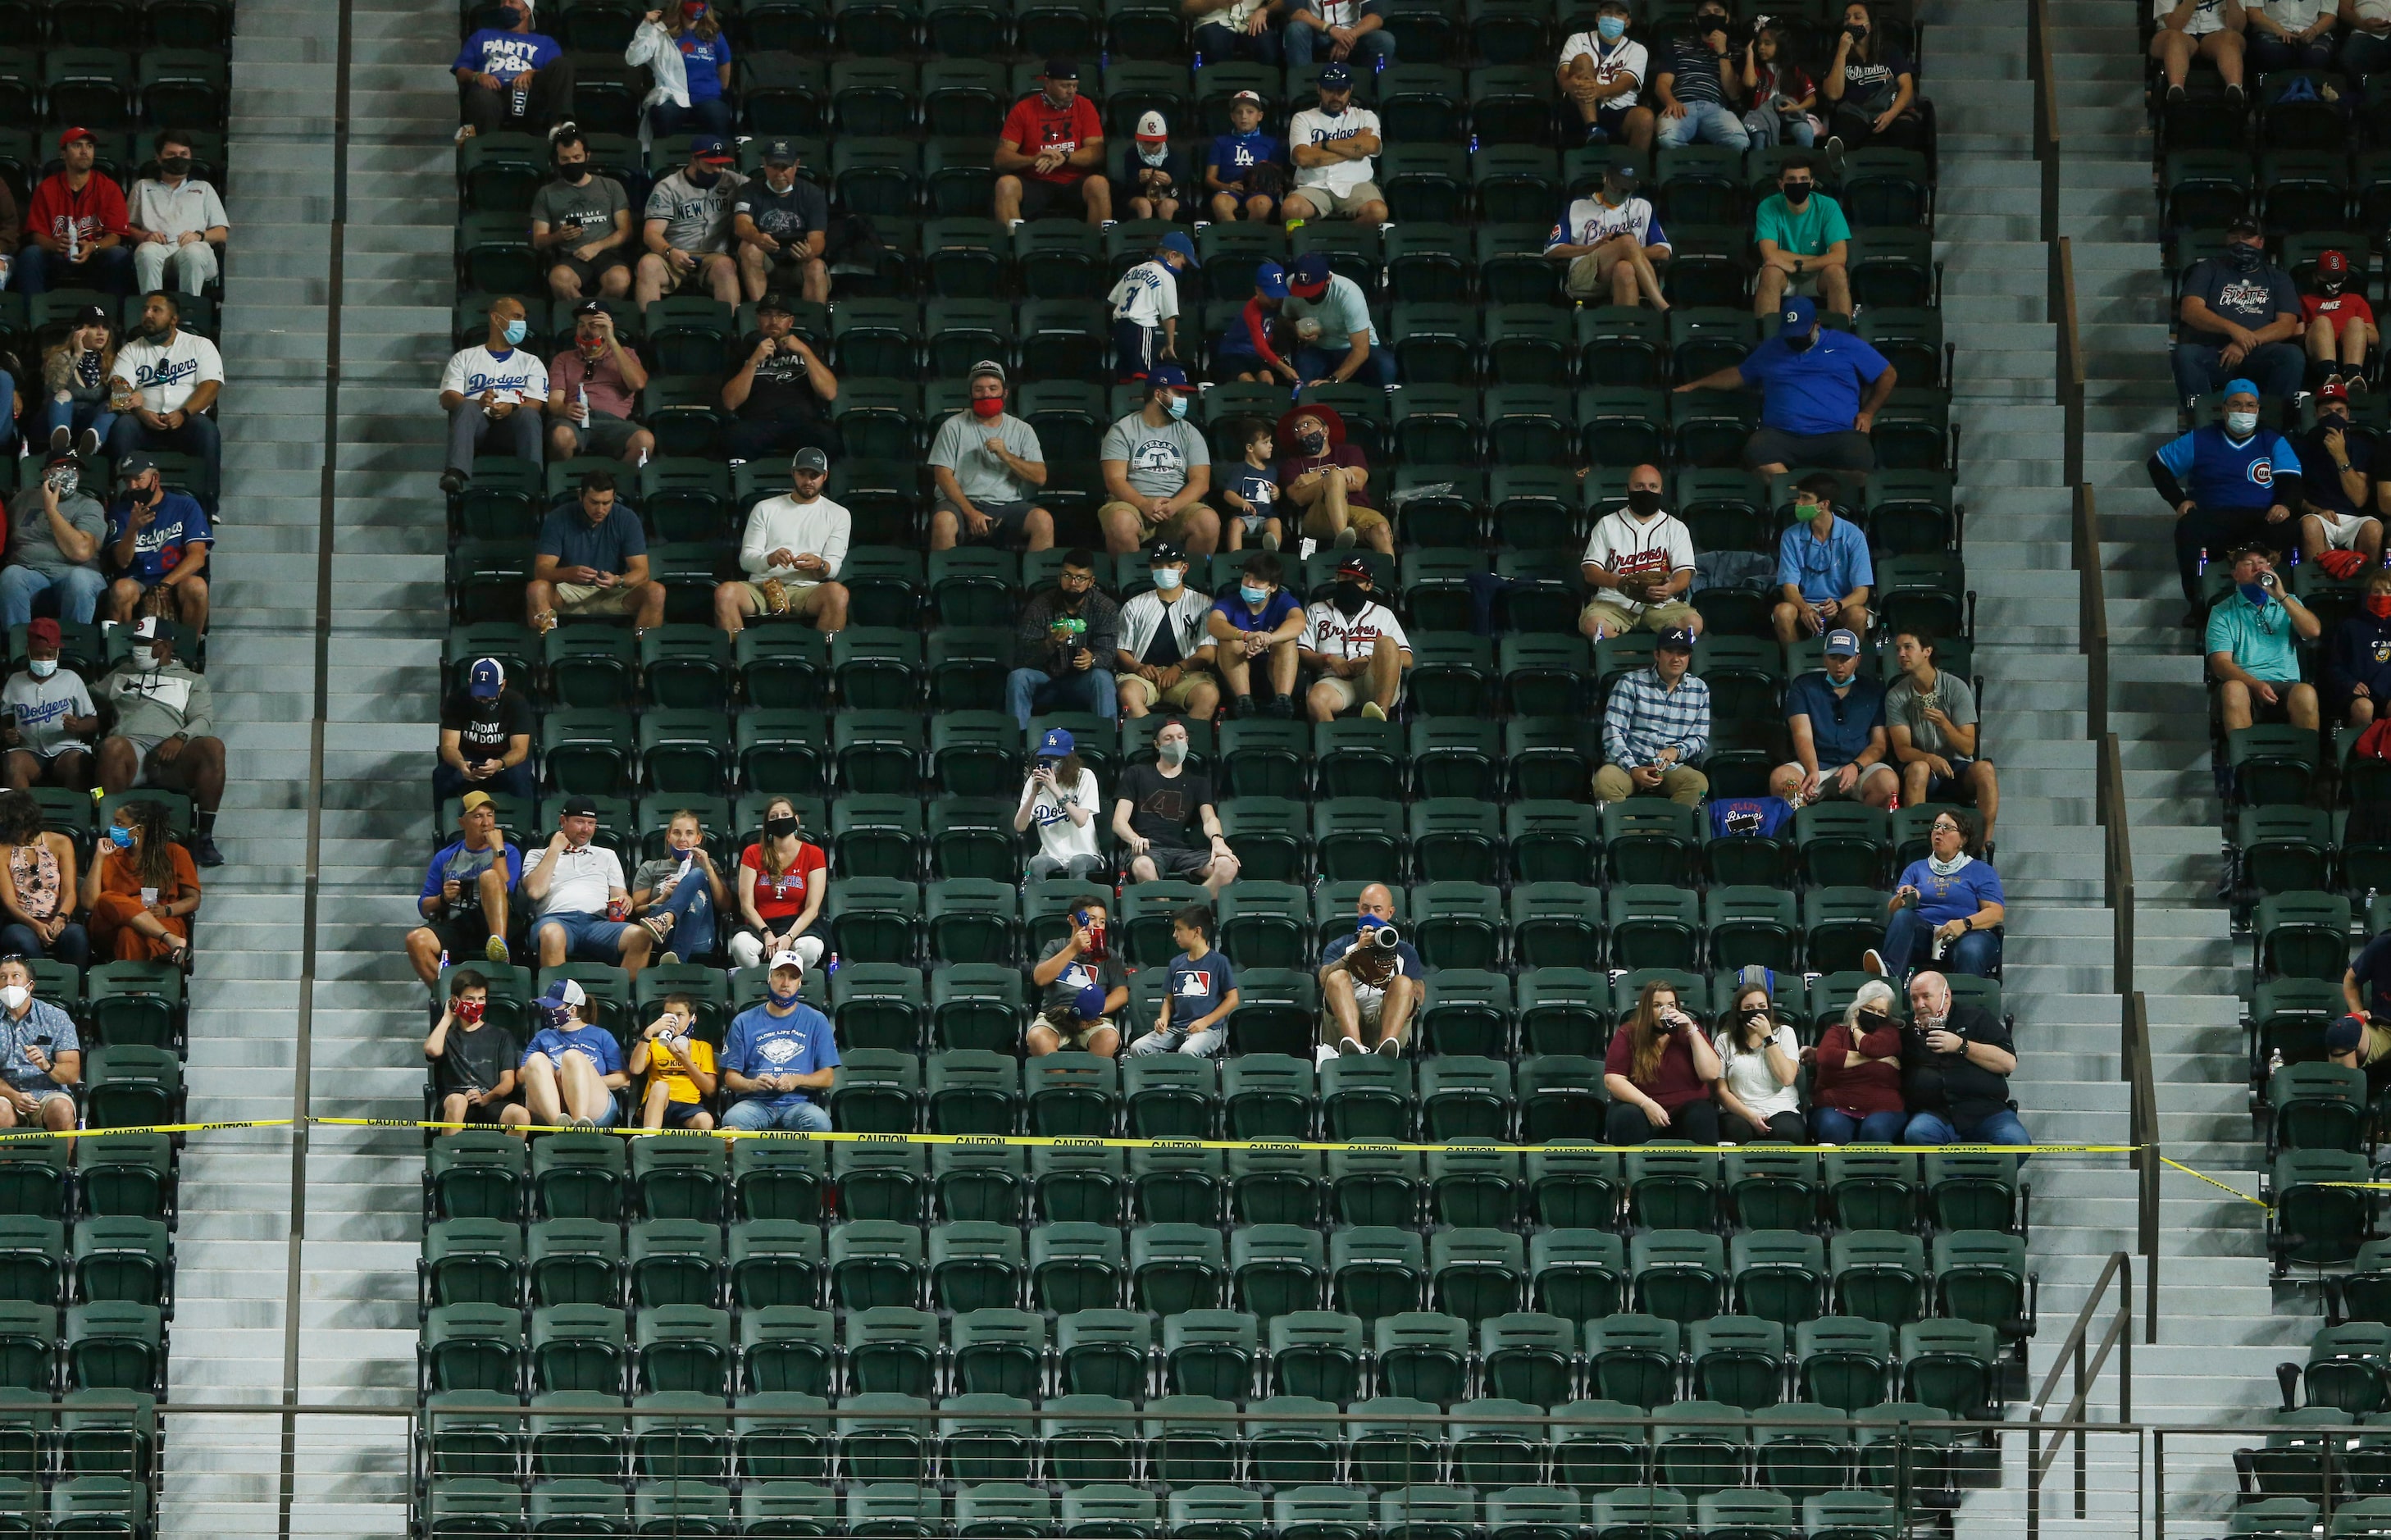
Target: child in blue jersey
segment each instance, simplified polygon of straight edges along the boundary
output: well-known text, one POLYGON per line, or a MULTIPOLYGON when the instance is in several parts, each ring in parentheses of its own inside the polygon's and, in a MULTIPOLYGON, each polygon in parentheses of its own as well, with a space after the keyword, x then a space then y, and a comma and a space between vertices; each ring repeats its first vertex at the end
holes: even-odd
POLYGON ((1233 425, 1244 455, 1242 461, 1215 465, 1222 473, 1222 498, 1228 517, 1224 522, 1225 550, 1240 551, 1250 539, 1267 551, 1280 550, 1284 531, 1277 505, 1280 491, 1273 462, 1274 445, 1273 426, 1266 419, 1247 416, 1233 425))
POLYGON ((1176 323, 1180 311, 1176 274, 1185 267, 1200 267, 1192 240, 1185 233, 1174 230, 1165 234, 1157 243, 1152 258, 1131 268, 1107 295, 1113 317, 1117 379, 1120 383, 1145 380, 1155 363, 1175 359, 1176 323))
POLYGON ((1234 967, 1211 943, 1215 922, 1209 908, 1192 904, 1179 911, 1172 922, 1173 942, 1183 949, 1169 964, 1169 989, 1153 1029, 1131 1044, 1129 1053, 1137 1055, 1174 1053, 1205 1057, 1218 1056, 1225 1042, 1225 1023, 1240 1001, 1234 967))
POLYGON ((1286 183, 1286 152, 1281 141, 1260 130, 1264 107, 1257 92, 1241 90, 1232 99, 1229 114, 1234 132, 1215 136, 1207 160, 1204 179, 1213 220, 1227 223, 1239 218, 1265 222, 1276 219, 1278 200, 1286 183))

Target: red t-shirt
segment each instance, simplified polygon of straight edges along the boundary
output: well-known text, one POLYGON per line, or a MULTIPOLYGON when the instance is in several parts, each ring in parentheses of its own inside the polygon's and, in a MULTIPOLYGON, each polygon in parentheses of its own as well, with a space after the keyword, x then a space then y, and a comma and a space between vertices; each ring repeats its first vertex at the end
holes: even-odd
POLYGON ((1638 1089, 1671 1113, 1684 1106, 1709 1099, 1709 1086, 1700 1079, 1684 1036, 1671 1032, 1652 1082, 1635 1081, 1631 1068, 1634 1056, 1634 1030, 1623 1025, 1612 1035, 1606 1056, 1606 1073, 1627 1077, 1638 1089))
MULTIPOLYGON (((1084 96, 1075 96, 1068 109, 1057 110, 1048 102, 1042 91, 1032 94, 1015 104, 1006 118, 1000 136, 1025 155, 1034 156, 1052 149, 1067 154, 1104 136, 1102 120, 1093 104, 1084 96)), ((1060 186, 1078 186, 1091 172, 1066 162, 1049 174, 1025 170, 1019 175, 1060 186)))
POLYGON ((753 890, 754 906, 759 917, 775 922, 794 919, 803 912, 810 881, 826 868, 826 858, 820 848, 802 840, 795 862, 791 870, 774 876, 764 872, 759 846, 747 846, 741 858, 741 867, 756 874, 753 890))
POLYGON ((2337 296, 2304 295, 2302 301, 2305 321, 2312 322, 2321 315, 2332 318, 2337 326, 2344 321, 2354 318, 2372 324, 2373 318, 2370 303, 2360 294, 2346 291, 2337 296))
POLYGON ((64 242, 70 224, 76 226, 78 245, 85 245, 109 233, 122 233, 129 225, 129 214, 122 190, 111 178, 95 170, 79 192, 71 189, 63 171, 47 177, 33 189, 24 226, 28 233, 42 233, 64 242))

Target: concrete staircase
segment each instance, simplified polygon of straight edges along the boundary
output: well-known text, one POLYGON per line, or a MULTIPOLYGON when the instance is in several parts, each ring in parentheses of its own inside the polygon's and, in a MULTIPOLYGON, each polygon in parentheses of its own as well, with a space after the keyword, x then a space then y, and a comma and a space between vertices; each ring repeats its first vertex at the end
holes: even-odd
MULTIPOLYGON (((233 774, 218 832, 228 863, 212 875, 190 1031, 190 1115, 199 1120, 327 1115, 420 1117, 420 990, 396 950, 423 859, 442 596, 433 399, 450 301, 450 13, 419 5, 357 0, 343 58, 341 6, 244 0, 233 58, 234 248, 226 300, 226 491, 211 667, 233 774), (335 175, 336 114, 344 74, 352 136, 335 175), (319 564, 319 528, 334 540, 329 569, 319 564)), ((185 1157, 171 1399, 176 1402, 403 1406, 411 1404, 420 1137, 407 1131, 318 1129, 305 1141, 280 1131, 194 1136, 185 1157)), ((406 1534, 406 1423, 396 1418, 194 1417, 171 1429, 162 1534, 376 1536, 406 1534)))

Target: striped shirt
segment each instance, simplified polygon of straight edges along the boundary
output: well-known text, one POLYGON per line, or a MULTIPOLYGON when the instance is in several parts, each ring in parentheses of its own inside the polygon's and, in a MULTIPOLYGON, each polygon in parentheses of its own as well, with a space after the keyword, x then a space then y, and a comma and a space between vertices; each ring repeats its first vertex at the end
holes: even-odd
POLYGON ((1677 764, 1691 764, 1705 754, 1711 728, 1710 691, 1704 681, 1687 672, 1673 692, 1662 684, 1654 669, 1648 668, 1627 675, 1614 686, 1604 718, 1604 756, 1608 762, 1626 769, 1653 763, 1662 749, 1677 749, 1677 764))

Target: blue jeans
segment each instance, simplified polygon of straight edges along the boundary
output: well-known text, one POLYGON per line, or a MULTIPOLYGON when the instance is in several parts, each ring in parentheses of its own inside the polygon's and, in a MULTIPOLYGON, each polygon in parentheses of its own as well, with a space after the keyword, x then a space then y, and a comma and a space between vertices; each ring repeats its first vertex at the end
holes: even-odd
POLYGON ((103 395, 88 401, 51 402, 47 404, 44 419, 45 443, 48 434, 62 427, 73 434, 86 428, 90 429, 104 446, 110 441, 117 415, 109 408, 109 397, 103 395))
POLYGON ((200 413, 190 414, 180 428, 154 430, 145 427, 137 416, 128 413, 117 418, 107 437, 108 452, 111 459, 122 459, 125 455, 143 450, 193 455, 202 462, 201 486, 196 489, 201 501, 213 509, 218 493, 221 455, 220 433, 213 420, 200 413))
MULTIPOLYGON (((1210 62, 1246 61, 1275 66, 1281 62, 1281 38, 1277 31, 1266 27, 1260 34, 1249 34, 1221 24, 1212 23, 1196 27, 1193 36, 1193 51, 1210 62)), ((1289 34, 1300 30, 1310 36, 1310 29, 1288 28, 1289 34)))
POLYGON ((13 955, 32 958, 42 957, 80 967, 85 965, 89 956, 89 944, 84 925, 70 923, 62 930, 55 942, 45 947, 32 926, 12 923, 0 927, 0 955, 13 955))
POLYGON ((1118 717, 1117 683, 1111 670, 1093 666, 1088 670, 1056 677, 1033 668, 1015 668, 1007 675, 1005 706, 1026 731, 1033 716, 1041 711, 1088 711, 1110 722, 1118 717))
POLYGON ((498 796, 518 798, 527 801, 536 799, 536 785, 531 763, 527 760, 479 783, 468 782, 464 775, 443 761, 435 764, 433 789, 435 797, 441 799, 460 796, 467 791, 483 790, 498 796))
POLYGON ((649 110, 654 136, 661 138, 686 133, 729 136, 733 129, 734 116, 730 101, 718 97, 702 100, 693 98, 690 107, 683 109, 668 101, 658 102, 649 110))
MULTIPOLYGON (((1931 944, 1934 925, 1923 917, 1914 904, 1895 911, 1886 925, 1884 938, 1879 949, 1888 971, 1895 979, 1906 979, 1913 970, 1931 962, 1931 944)), ((1989 929, 1968 932, 1948 945, 1941 963, 1932 964, 1943 972, 1989 977, 2001 958, 2000 938, 1989 929)))
MULTIPOLYGON (((1292 11, 1285 28, 1284 51, 1288 65, 1309 65, 1316 60, 1325 63, 1335 44, 1325 33, 1293 19, 1292 11)), ((1346 62, 1357 71, 1376 70, 1395 61, 1396 42, 1388 30, 1383 26, 1364 35, 1353 47, 1346 62)), ((1309 11, 1310 6, 1299 6, 1295 9, 1309 11)))
POLYGON ((52 287, 95 290, 120 296, 133 292, 133 261, 131 250, 122 245, 96 251, 81 265, 70 263, 61 253, 55 255, 29 239, 19 249, 11 272, 10 287, 29 296, 45 293, 52 287))
POLYGON ((778 1094, 740 1100, 728 1108, 721 1122, 724 1128, 746 1132, 783 1131, 796 1132, 826 1132, 832 1130, 832 1119, 824 1107, 809 1101, 792 1102, 776 1109, 773 1105, 778 1094))
POLYGON ((2016 1113, 2004 1108, 1974 1121, 1956 1122, 1944 1114, 1921 1112, 1909 1117, 1902 1141, 1912 1145, 1937 1145, 1959 1143, 2014 1146, 2029 1145, 2033 1142, 2016 1113))
POLYGON ((84 626, 93 623, 97 601, 107 586, 105 578, 95 569, 75 566, 55 580, 28 566, 12 565, 0 570, 0 629, 26 625, 31 620, 35 599, 44 591, 55 589, 60 619, 84 626))
POLYGON ((1741 118, 1731 109, 1720 102, 1687 101, 1684 115, 1676 118, 1656 113, 1656 141, 1664 147, 1680 148, 1698 141, 1739 149, 1748 149, 1751 137, 1741 118))
POLYGON ((691 873, 664 901, 652 907, 652 912, 673 914, 675 923, 658 950, 671 951, 688 963, 712 954, 716 945, 716 913, 708 883, 703 872, 693 867, 691 873))
POLYGON ((2287 342, 2267 343, 2247 356, 2238 367, 2229 369, 2219 360, 2220 346, 2195 340, 2176 343, 2171 350, 2171 365, 2178 395, 2186 400, 2198 395, 2221 392, 2230 378, 2246 377, 2257 385, 2262 395, 2288 399, 2301 389, 2306 370, 2306 356, 2298 345, 2287 342))
POLYGON ((1779 111, 1772 106, 1764 105, 1744 111, 1740 121, 1754 144, 1761 147, 1774 147, 1781 142, 1802 148, 1811 148, 1815 144, 1816 128, 1807 113, 1779 111))
POLYGON ((1810 1111, 1812 1132, 1818 1143, 1839 1145, 1861 1144, 1890 1145, 1902 1143, 1907 1115, 1897 1111, 1872 1113, 1856 1121, 1850 1115, 1831 1107, 1816 1106, 1810 1111))
MULTIPOLYGON (((1349 343, 1333 346, 1309 345, 1299 347, 1290 360, 1304 382, 1329 380, 1351 350, 1349 343)), ((1364 385, 1393 386, 1398 379, 1394 349, 1384 342, 1372 344, 1368 357, 1351 377, 1350 382, 1364 385)))

